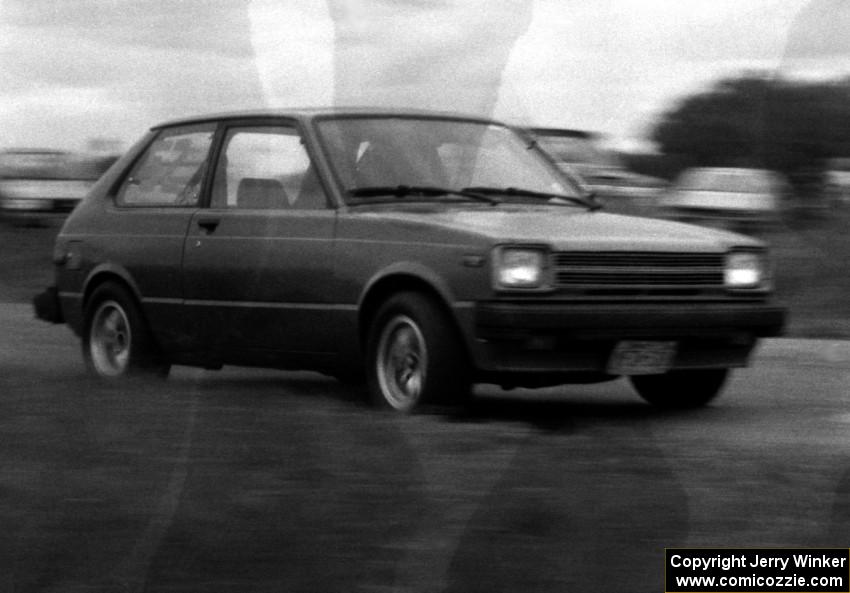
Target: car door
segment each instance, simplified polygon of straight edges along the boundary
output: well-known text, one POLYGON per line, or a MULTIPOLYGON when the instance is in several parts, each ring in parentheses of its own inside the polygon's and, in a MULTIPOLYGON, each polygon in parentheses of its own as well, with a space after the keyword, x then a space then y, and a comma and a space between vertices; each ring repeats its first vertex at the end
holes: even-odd
POLYGON ((222 355, 225 362, 256 364, 275 364, 294 357, 312 361, 334 352, 332 315, 334 311, 332 262, 335 216, 297 128, 293 122, 249 122, 234 122, 225 127, 212 179, 209 207, 197 213, 191 223, 184 258, 184 281, 187 309, 207 321, 223 345, 222 355))

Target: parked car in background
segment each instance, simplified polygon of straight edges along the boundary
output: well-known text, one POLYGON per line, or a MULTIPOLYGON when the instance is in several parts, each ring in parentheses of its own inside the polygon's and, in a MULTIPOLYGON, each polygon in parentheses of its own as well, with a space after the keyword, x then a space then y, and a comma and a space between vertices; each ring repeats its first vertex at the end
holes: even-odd
POLYGON ((823 181, 827 202, 832 206, 850 206, 850 157, 830 159, 827 163, 823 181))
POLYGON ((475 381, 513 387, 606 381, 627 375, 640 396, 658 406, 689 407, 705 404, 719 393, 731 368, 744 366, 759 338, 781 333, 785 310, 773 303, 767 249, 754 238, 669 222, 604 213, 519 131, 488 119, 429 112, 331 109, 269 111, 189 118, 157 126, 107 172, 65 223, 55 243, 56 285, 36 297, 36 314, 44 320, 67 323, 80 338, 87 369, 102 380, 114 380, 138 374, 164 377, 173 363, 215 368, 228 364, 316 370, 343 378, 365 377, 372 402, 405 413, 429 402, 463 402, 475 381))
POLYGON ((790 193, 790 186, 779 173, 762 169, 740 168, 700 167, 685 170, 672 184, 659 202, 662 213, 668 217, 676 220, 740 230, 752 230, 780 222, 783 205, 790 193))
POLYGON ((117 159, 103 156, 88 156, 63 151, 27 149, 0 152, 0 215, 17 220, 36 221, 55 216, 65 216, 82 200, 106 168, 117 159))
POLYGON ((601 147, 599 136, 588 131, 557 128, 531 128, 527 130, 533 135, 543 150, 547 152, 557 164, 571 173, 578 174, 606 207, 614 211, 635 214, 652 214, 655 200, 668 182, 662 179, 633 172, 624 166, 616 154, 601 147))

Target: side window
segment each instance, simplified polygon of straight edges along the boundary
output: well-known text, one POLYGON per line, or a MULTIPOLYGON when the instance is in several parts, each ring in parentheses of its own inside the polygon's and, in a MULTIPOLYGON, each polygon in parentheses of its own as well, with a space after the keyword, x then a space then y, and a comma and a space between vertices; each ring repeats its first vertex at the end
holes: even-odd
POLYGON ((210 148, 215 130, 215 124, 204 124, 163 130, 136 163, 118 191, 116 198, 117 204, 125 206, 194 206, 198 204, 202 181, 207 168, 210 148))
POLYGON ((215 208, 267 209, 317 209, 326 207, 326 198, 302 141, 295 129, 280 126, 230 128, 225 136, 223 149, 217 164, 211 205, 215 208))

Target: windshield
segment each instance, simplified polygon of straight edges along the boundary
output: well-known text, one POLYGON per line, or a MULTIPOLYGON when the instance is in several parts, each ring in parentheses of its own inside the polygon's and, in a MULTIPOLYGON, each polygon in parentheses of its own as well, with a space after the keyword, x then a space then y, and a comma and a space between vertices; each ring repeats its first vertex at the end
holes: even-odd
MULTIPOLYGON (((514 131, 504 126, 486 123, 425 118, 367 117, 324 119, 318 123, 318 130, 336 175, 352 202, 370 199, 366 196, 352 197, 351 193, 368 188, 408 186, 422 186, 457 191, 470 187, 515 188, 550 194, 579 197, 579 190, 573 187, 514 131)), ((416 197, 423 199, 429 197, 420 193, 416 197)), ((454 197, 461 200, 462 194, 454 197)))
POLYGON ((65 170, 66 154, 57 152, 11 152, 0 154, 0 177, 21 178, 59 179, 67 177, 65 170))
POLYGON ((51 151, 12 152, 0 153, 0 178, 23 179, 76 180, 96 180, 112 163, 116 159, 109 157, 92 157, 76 154, 51 151))

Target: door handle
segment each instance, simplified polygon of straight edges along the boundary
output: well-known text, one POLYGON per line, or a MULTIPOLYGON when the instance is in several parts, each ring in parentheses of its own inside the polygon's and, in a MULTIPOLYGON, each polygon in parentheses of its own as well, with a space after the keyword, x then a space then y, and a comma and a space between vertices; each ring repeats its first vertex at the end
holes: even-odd
POLYGON ((202 215, 197 218, 197 225, 205 230, 209 233, 213 232, 217 227, 222 219, 218 216, 202 215))

